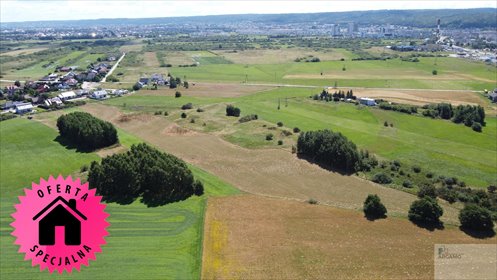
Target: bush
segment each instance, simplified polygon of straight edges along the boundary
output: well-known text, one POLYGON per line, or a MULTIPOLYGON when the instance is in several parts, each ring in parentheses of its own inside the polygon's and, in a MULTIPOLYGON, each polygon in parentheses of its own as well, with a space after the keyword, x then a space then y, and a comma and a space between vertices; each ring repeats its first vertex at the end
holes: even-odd
POLYGON ((181 113, 181 118, 186 118, 187 116, 188 115, 184 112, 181 113))
POLYGON ((438 73, 438 71, 437 70, 433 70, 432 73, 432 75, 437 75, 438 73))
POLYGON ((330 130, 321 130, 319 131, 315 131, 305 132, 300 134, 297 143, 297 147, 298 153, 307 157, 311 160, 326 165, 327 167, 339 169, 348 172, 355 172, 356 164, 359 162, 360 158, 356 145, 340 133, 336 133, 330 130))
POLYGON ((277 144, 278 142, 278 145, 283 145, 283 141, 282 140, 278 140, 277 144))
POLYGON ((376 183, 383 184, 388 184, 392 182, 392 179, 386 174, 382 172, 378 173, 376 173, 373 177, 372 181, 376 183))
POLYGON ((232 105, 227 105, 226 110, 226 116, 230 116, 239 117, 241 112, 241 110, 239 108, 235 107, 232 105))
POLYGON ((292 154, 295 154, 297 151, 297 149, 295 145, 292 145, 291 150, 292 154))
POLYGON ((164 113, 164 116, 168 116, 169 114, 166 110, 164 113))
POLYGON ((427 178, 433 178, 434 174, 432 172, 428 172, 426 175, 427 178))
POLYGON ((202 182, 198 180, 196 180, 193 186, 194 192, 194 193, 196 196, 200 196, 204 194, 204 187, 202 182))
POLYGON ((175 98, 179 98, 183 95, 178 91, 176 91, 175 94, 175 98))
POLYGON ((299 133, 301 131, 298 127, 294 127, 293 130, 294 133, 299 133))
POLYGON ((481 124, 477 122, 473 122, 471 126, 472 130, 476 132, 482 132, 482 126, 481 124))
POLYGON ((307 202, 310 204, 314 205, 318 204, 318 201, 316 199, 312 198, 310 198, 307 202))
POLYGON ((413 187, 413 183, 409 180, 405 180, 402 184, 403 187, 407 188, 411 188, 413 187))
POLYGON ((132 145, 130 151, 121 154, 117 154, 104 158, 100 163, 92 162, 88 176, 88 181, 93 188, 96 188, 98 194, 103 196, 103 200, 109 202, 116 202, 122 204, 128 204, 133 202, 137 198, 141 196, 141 201, 145 204, 150 207, 162 205, 169 203, 183 200, 193 195, 196 191, 200 194, 199 186, 194 182, 194 178, 192 172, 188 168, 185 162, 172 155, 164 153, 146 144, 142 143, 137 145, 132 145))
POLYGON ((259 117, 255 114, 250 114, 252 115, 247 115, 243 117, 242 116, 239 120, 240 123, 248 122, 253 120, 257 120, 258 118, 259 117))
POLYGON ((274 138, 273 134, 269 133, 271 134, 267 134, 265 138, 268 142, 269 141, 273 140, 273 136, 274 138))
POLYGON ((88 165, 84 165, 80 168, 80 172, 84 172, 88 171, 88 167, 89 169, 88 165))
POLYGON ((200 108, 199 108, 195 111, 200 112, 204 112, 204 109, 200 108))
POLYGON ((479 231, 492 231, 494 226, 491 214, 488 210, 481 207, 477 205, 471 204, 467 204, 460 212, 459 216, 459 220, 462 227, 467 229, 479 231))
POLYGON ((411 204, 410 209, 408 213, 408 219, 416 223, 431 224, 441 224, 439 219, 443 214, 443 210, 438 204, 436 200, 430 197, 425 197, 415 201, 411 204))
POLYGON ((384 126, 387 127, 388 127, 388 122, 386 121, 384 121, 384 126))
POLYGON ((283 123, 282 122, 278 122, 277 125, 278 127, 282 127, 283 125, 283 123))
POLYGON ((192 103, 189 103, 182 105, 181 109, 184 110, 186 110, 193 109, 193 105, 192 103))
POLYGON ((418 166, 413 166, 412 169, 415 173, 420 173, 421 172, 421 168, 418 166))
POLYGON ((376 195, 370 195, 372 194, 368 195, 364 203, 363 210, 365 214, 366 217, 371 218, 378 218, 385 217, 387 211, 386 207, 382 204, 380 198, 376 195))
POLYGON ((117 132, 114 126, 110 123, 94 117, 88 113, 82 112, 75 112, 60 116, 57 120, 57 126, 59 130, 60 136, 66 139, 80 147, 92 150, 116 144, 118 140, 117 132))
POLYGON ((428 197, 435 198, 437 196, 435 187, 432 185, 422 185, 419 190, 417 196, 420 198, 428 197))
POLYGON ((195 119, 192 118, 190 122, 191 123, 195 123, 195 119))

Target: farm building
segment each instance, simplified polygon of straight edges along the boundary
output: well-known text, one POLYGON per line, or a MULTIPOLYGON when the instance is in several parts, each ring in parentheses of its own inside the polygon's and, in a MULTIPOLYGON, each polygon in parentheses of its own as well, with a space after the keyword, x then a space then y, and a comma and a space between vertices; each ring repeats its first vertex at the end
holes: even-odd
POLYGON ((16 114, 20 114, 29 113, 33 111, 33 105, 30 103, 20 103, 15 106, 15 110, 16 114))
POLYGON ((69 92, 64 92, 59 94, 58 97, 62 100, 67 100, 72 99, 77 97, 75 93, 73 92, 75 91, 67 91, 69 92))
POLYGON ((367 106, 375 106, 377 105, 375 101, 375 99, 364 97, 360 98, 359 99, 359 103, 367 106))
POLYGON ((107 92, 104 90, 100 90, 98 91, 94 91, 90 96, 90 98, 95 99, 103 99, 107 98, 107 92))

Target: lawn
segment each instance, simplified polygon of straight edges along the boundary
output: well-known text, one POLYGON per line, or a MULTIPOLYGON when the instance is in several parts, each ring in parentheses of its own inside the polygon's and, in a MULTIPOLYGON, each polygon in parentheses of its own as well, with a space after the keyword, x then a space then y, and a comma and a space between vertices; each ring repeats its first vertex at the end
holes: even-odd
MULTIPOLYGON (((97 255, 97 262, 90 262, 90 267, 83 267, 81 273, 74 272, 70 278, 95 279, 105 279, 110 277, 133 279, 193 279, 200 278, 203 223, 206 196, 189 198, 185 201, 154 208, 148 208, 139 202, 124 206, 110 203, 106 209, 111 215, 108 220, 111 224, 108 230, 110 234, 106 239, 107 243, 103 248, 103 253, 97 255)), ((0 279, 19 278, 19 274, 28 279, 37 279, 54 278, 46 271, 41 273, 27 261, 23 261, 23 256, 17 253, 17 246, 13 245, 14 239, 10 234, 11 214, 14 210, 13 206, 17 201, 17 196, 22 195, 22 188, 29 186, 31 182, 51 174, 59 174, 68 175, 78 170, 81 166, 99 158, 95 153, 79 153, 74 150, 68 150, 53 140, 58 136, 55 130, 39 122, 19 119, 0 122, 1 150, 0 158, 1 168, 0 172, 1 216, 1 256, 0 279)), ((226 195, 238 192, 234 188, 199 168, 190 166, 195 174, 204 184, 207 195, 226 195)), ((134 143, 141 142, 139 138, 119 130, 119 134, 122 144, 127 147, 134 143)))

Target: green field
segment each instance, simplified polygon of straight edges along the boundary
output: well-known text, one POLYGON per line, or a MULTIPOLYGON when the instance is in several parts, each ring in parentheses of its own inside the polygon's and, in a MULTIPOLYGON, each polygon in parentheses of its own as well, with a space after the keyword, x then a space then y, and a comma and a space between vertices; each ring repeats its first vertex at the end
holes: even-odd
POLYGON ((482 63, 453 58, 419 58, 420 62, 405 62, 398 59, 383 61, 327 61, 315 63, 258 64, 260 65, 230 64, 215 64, 201 65, 197 67, 174 67, 169 70, 174 76, 185 77, 190 80, 225 82, 242 82, 246 80, 250 83, 277 83, 303 85, 330 86, 337 82, 339 86, 348 87, 396 88, 480 90, 495 87, 496 68, 482 63), (439 74, 434 76, 431 72, 436 68, 439 74), (341 70, 345 65, 346 71, 341 70))
MULTIPOLYGON (((75 273, 69 277, 65 274, 63 278, 102 279, 112 277, 119 279, 193 279, 200 278, 203 223, 206 196, 236 194, 237 190, 201 169, 191 166, 195 176, 204 183, 206 195, 199 197, 193 197, 184 201, 150 209, 138 202, 124 206, 110 203, 106 209, 111 215, 108 220, 111 224, 108 230, 110 235, 106 239, 107 243, 103 248, 103 253, 97 255, 97 262, 91 261, 89 267, 83 267, 84 274, 75 273)), ((23 194, 22 187, 29 187, 30 183, 50 174, 59 174, 68 175, 78 170, 83 165, 99 158, 95 153, 79 153, 74 150, 69 150, 54 141, 57 135, 56 131, 38 122, 21 119, 0 122, 1 150, 0 162, 1 166, 0 178, 1 210, 1 232, 0 240, 1 246, 0 279, 18 279, 20 274, 24 279, 38 279, 53 278, 47 271, 41 273, 28 262, 23 260, 23 255, 17 253, 17 246, 13 244, 14 238, 10 235, 11 229, 9 225, 12 221, 10 215, 14 210, 13 205, 18 202, 16 197, 23 194)), ((141 140, 120 130, 119 136, 123 145, 128 146, 141 140)))
MULTIPOLYGON (((125 102, 127 110, 152 111, 159 110, 179 113, 180 105, 192 102, 195 108, 217 103, 232 103, 241 108, 242 116, 248 114, 258 114, 259 118, 274 125, 281 120, 287 128, 298 127, 302 130, 332 129, 343 133, 359 146, 376 154, 381 158, 405 162, 411 165, 418 165, 439 175, 459 177, 469 185, 477 187, 486 187, 497 182, 497 160, 495 156, 497 149, 497 118, 489 116, 486 120, 487 124, 482 133, 475 133, 470 128, 444 120, 440 120, 342 103, 337 104, 314 101, 307 97, 316 93, 316 89, 282 88, 236 98, 205 98, 184 96, 180 98, 169 96, 141 96, 139 93, 131 96, 104 101, 107 104, 121 107, 125 102), (386 128, 382 125, 384 121, 395 124, 393 128, 386 128), (278 99, 281 99, 281 110, 277 110, 278 99), (288 97, 288 107, 284 106, 288 97)), ((224 137, 229 141, 247 147, 259 147, 264 146, 263 136, 270 131, 264 132, 259 131, 251 123, 232 127, 237 131, 224 137)), ((224 113, 218 110, 212 119, 206 118, 214 113, 203 113, 188 112, 190 116, 197 116, 215 130, 223 129, 228 124, 222 117, 224 113)), ((172 115, 169 117, 174 119, 179 116, 172 115)))

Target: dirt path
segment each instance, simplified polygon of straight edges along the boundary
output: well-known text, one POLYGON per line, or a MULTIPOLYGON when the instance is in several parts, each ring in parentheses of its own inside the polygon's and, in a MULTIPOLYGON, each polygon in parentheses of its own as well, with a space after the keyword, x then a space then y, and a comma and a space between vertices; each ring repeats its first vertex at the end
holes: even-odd
POLYGON ((107 74, 101 81, 102 82, 106 82, 106 78, 111 75, 118 66, 119 64, 125 56, 126 54, 127 53, 123 52, 122 56, 119 58, 117 62, 113 65, 111 69, 107 74))
MULTIPOLYGON (((417 197, 361 179, 355 176, 345 176, 325 170, 304 160, 299 159, 288 151, 280 149, 245 149, 225 141, 214 135, 198 133, 193 134, 171 134, 169 128, 173 122, 163 117, 158 117, 150 115, 133 115, 122 122, 122 113, 116 108, 94 103, 83 106, 84 110, 104 119, 160 148, 204 169, 246 192, 271 197, 303 201, 313 198, 318 200, 322 204, 350 209, 361 209, 363 201, 368 194, 378 194, 392 215, 406 216, 409 206, 417 197)), ((445 203, 444 221, 457 224, 457 210, 445 203)))

